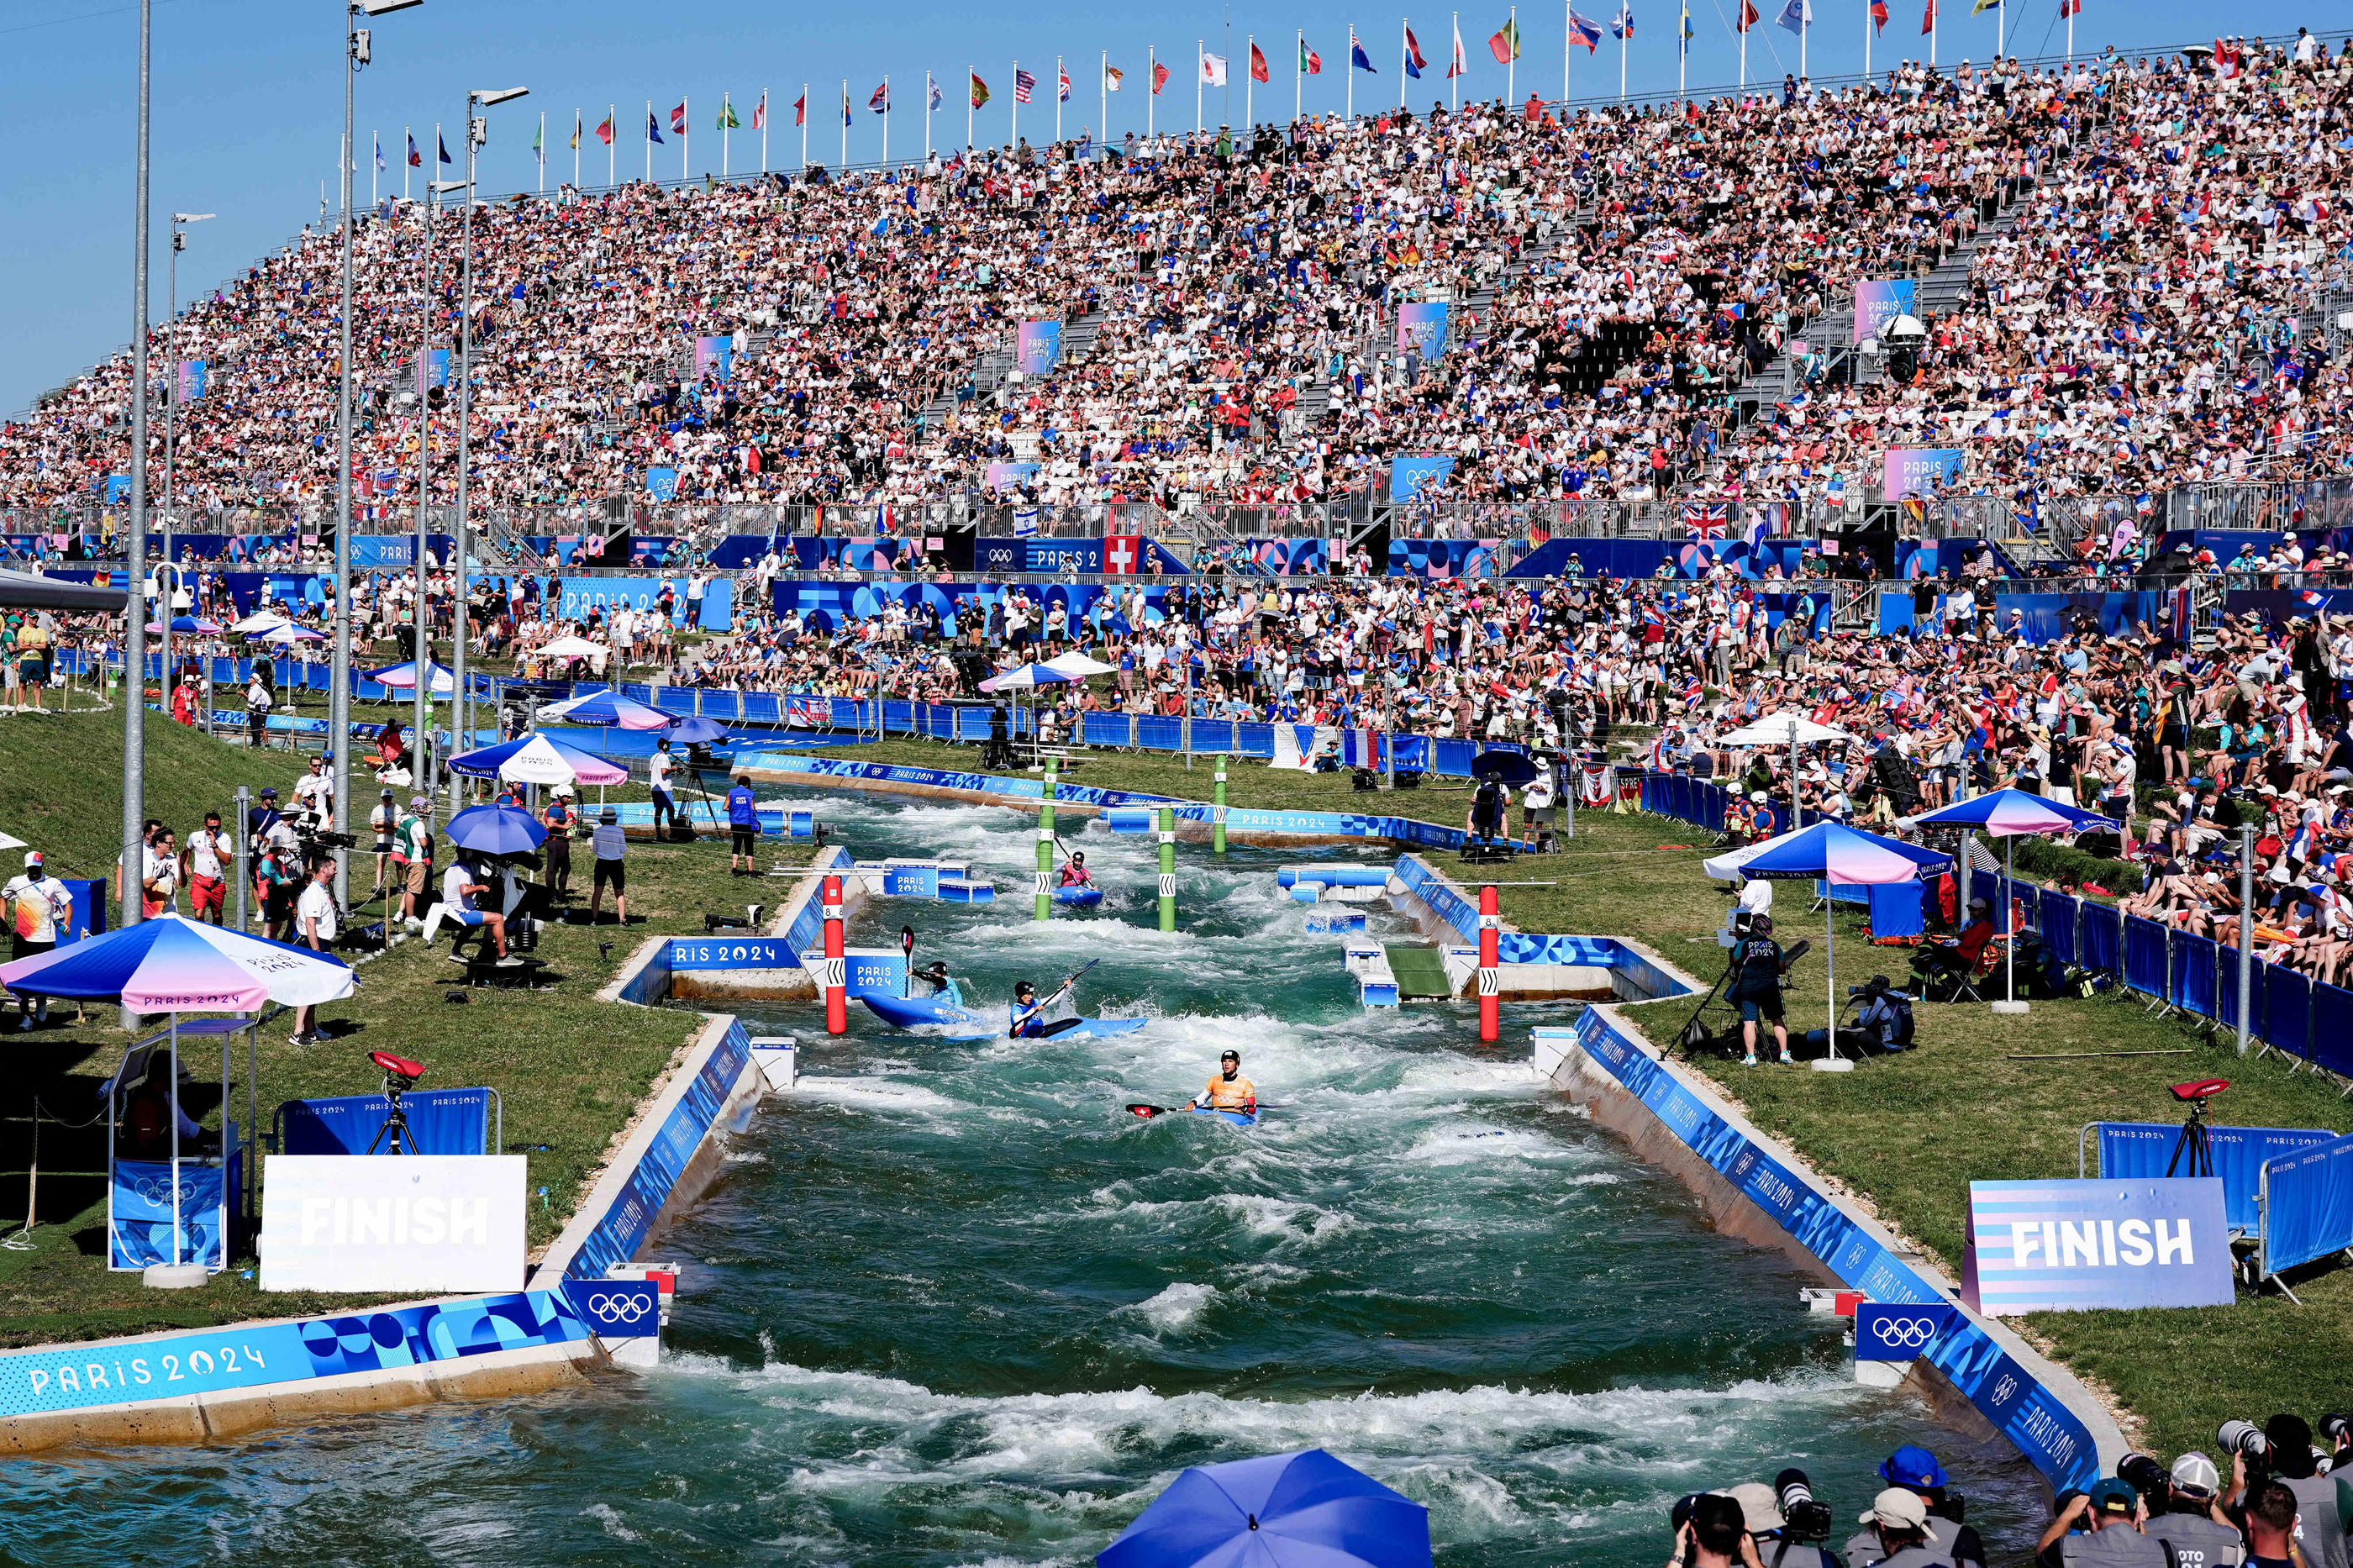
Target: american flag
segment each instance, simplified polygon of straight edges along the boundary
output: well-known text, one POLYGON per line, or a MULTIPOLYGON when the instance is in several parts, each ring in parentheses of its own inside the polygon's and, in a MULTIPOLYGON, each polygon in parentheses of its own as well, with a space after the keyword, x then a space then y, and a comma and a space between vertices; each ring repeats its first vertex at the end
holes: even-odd
POLYGON ((1033 74, 1025 70, 1017 69, 1015 79, 1015 97, 1018 103, 1029 103, 1036 85, 1036 79, 1033 74))
POLYGON ((1691 538, 1703 540, 1723 538, 1728 533, 1730 509, 1728 503, 1720 502, 1685 502, 1682 509, 1682 518, 1691 538))

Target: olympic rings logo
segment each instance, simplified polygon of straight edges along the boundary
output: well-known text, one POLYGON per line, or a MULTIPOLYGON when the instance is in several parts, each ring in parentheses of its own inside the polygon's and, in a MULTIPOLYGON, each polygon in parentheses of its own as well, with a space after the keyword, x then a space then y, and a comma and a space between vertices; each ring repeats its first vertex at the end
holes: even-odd
MULTIPOLYGON (((136 1183, 133 1191, 142 1202, 160 1208, 171 1205, 174 1197, 174 1184, 169 1179, 143 1178, 136 1183)), ((177 1195, 184 1207, 198 1201, 194 1182, 183 1179, 178 1184, 177 1195)))
POLYGON ((587 1303, 589 1313, 602 1322, 614 1325, 632 1324, 639 1321, 653 1308, 641 1291, 594 1295, 587 1303))
POLYGON ((1873 1331, 1879 1342, 1891 1347, 1917 1348, 1926 1344, 1935 1334, 1937 1323, 1934 1318, 1892 1317, 1879 1318, 1873 1331))

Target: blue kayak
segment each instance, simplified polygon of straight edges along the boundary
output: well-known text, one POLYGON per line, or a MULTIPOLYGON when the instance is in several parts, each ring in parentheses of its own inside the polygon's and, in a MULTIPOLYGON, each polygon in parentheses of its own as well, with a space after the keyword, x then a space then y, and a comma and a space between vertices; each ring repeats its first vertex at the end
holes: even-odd
MULTIPOLYGON (((1054 1039, 1107 1037, 1124 1034, 1143 1027, 1148 1020, 1141 1017, 1127 1018, 1082 1018, 1076 1027, 1063 1030, 1050 1038, 1054 1039)), ((948 1039, 959 1041, 1008 1037, 1004 1026, 992 1026, 987 1033, 950 1033, 948 1039)))
POLYGON ((896 997, 865 992, 860 998, 874 1014, 898 1028, 913 1028, 928 1026, 945 1026, 962 1030, 988 1029, 991 1021, 986 1016, 961 1005, 944 994, 917 997, 896 997))
POLYGON ((1077 908, 1091 908, 1101 904, 1103 897, 1103 890, 1098 887, 1071 885, 1058 888, 1053 895, 1056 902, 1066 906, 1077 908))
POLYGON ((1254 1127, 1260 1120, 1259 1112, 1243 1112, 1208 1108, 1194 1107, 1193 1113, 1220 1118, 1238 1127, 1254 1127))

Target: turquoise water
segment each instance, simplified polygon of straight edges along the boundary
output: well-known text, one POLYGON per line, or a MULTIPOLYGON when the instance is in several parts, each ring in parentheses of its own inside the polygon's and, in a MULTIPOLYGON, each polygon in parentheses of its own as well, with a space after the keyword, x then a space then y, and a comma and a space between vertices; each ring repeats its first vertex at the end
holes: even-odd
MULTIPOLYGON (((2021 1468, 1964 1460, 1911 1402, 1852 1385, 1833 1320, 1804 1313, 1787 1259, 1714 1234, 1692 1197, 1530 1077, 1525 1026, 1568 1012, 1511 1009, 1502 1047, 1481 1048, 1471 1007, 1361 1011, 1333 938, 1309 935, 1271 874, 1301 853, 1181 851, 1178 933, 1155 931, 1151 841, 1072 833, 1111 892, 1096 913, 1031 925, 1026 897, 974 908, 881 900, 852 931, 853 946, 892 946, 902 921, 993 1009, 1020 975, 1046 984, 1099 955, 1081 994, 1087 1010, 1153 1020, 1117 1039, 966 1045, 892 1031, 854 1004, 849 1036, 828 1040, 818 1007, 746 1010, 754 1032, 799 1035, 804 1078, 735 1143, 720 1185, 658 1250, 688 1265, 663 1368, 522 1402, 422 1408, 201 1451, 144 1450, 0 1465, 0 1548, 28 1563, 234 1560, 243 1563, 1083 1563, 1185 1465, 1322 1445, 1428 1504, 1443 1563, 1656 1565, 1674 1497, 1800 1465, 1848 1519, 1869 1501, 1872 1465, 1903 1441, 1943 1449, 1990 1542, 2023 1547, 2035 1491, 2021 1468), (1274 1110, 1250 1131, 1197 1117, 1134 1121, 1122 1102, 1176 1103, 1197 1090, 1229 1044, 1274 1110)), ((817 805, 857 854, 965 857, 1026 891, 1032 825, 1016 814, 820 795, 817 805)))

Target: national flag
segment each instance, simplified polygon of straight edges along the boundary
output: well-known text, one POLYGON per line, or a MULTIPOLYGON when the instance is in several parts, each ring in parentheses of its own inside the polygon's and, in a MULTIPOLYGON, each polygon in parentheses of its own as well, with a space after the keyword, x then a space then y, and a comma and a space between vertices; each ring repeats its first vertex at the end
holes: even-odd
POLYGON ((1936 25, 1936 0, 1926 0, 1921 30, 1922 36, 1928 36, 1934 32, 1936 25))
POLYGON ((939 82, 927 75, 927 111, 935 111, 942 107, 944 100, 944 93, 939 82))
POLYGON ((1070 100, 1071 94, 1071 83, 1066 68, 1058 62, 1058 100, 1066 102, 1070 100))
POLYGON ((976 110, 990 100, 991 93, 984 79, 979 77, 976 72, 970 72, 969 77, 969 106, 976 110))
POLYGON ((1727 502, 1684 502, 1681 509, 1681 517, 1690 537, 1697 540, 1718 539, 1727 536, 1730 523, 1730 510, 1727 502))
POLYGON ((2062 0, 2060 14, 2063 19, 2080 15, 2082 10, 2082 0, 2062 0))
POLYGON ((1568 21, 1571 44, 1581 44, 1588 48, 1589 55, 1598 50, 1602 30, 1599 24, 1576 13, 1572 5, 1569 11, 1568 21))
POLYGON ((1228 83, 1228 62, 1224 57, 1204 53, 1201 57, 1201 82, 1207 86, 1225 87, 1228 83))
POLYGON ((1159 95, 1163 88, 1173 73, 1168 67, 1155 59, 1153 63, 1151 93, 1155 96, 1159 95))
POLYGON ((544 152, 543 142, 544 129, 543 123, 535 132, 533 148, 536 161, 544 163, 544 152))
POLYGON ((1116 67, 1105 65, 1103 74, 1106 91, 1119 91, 1124 79, 1124 72, 1116 67))
POLYGON ((806 88, 803 94, 794 103, 795 117, 794 123, 797 126, 806 124, 807 94, 806 88))
POLYGON ((1107 574, 1133 575, 1136 573, 1144 553, 1144 537, 1136 534, 1107 534, 1103 541, 1103 569, 1107 574))
POLYGON ((609 147, 613 143, 616 132, 613 115, 609 113, 596 130, 595 133, 598 139, 609 147))
POLYGON ((1974 0, 1971 12, 1973 16, 1990 9, 1995 9, 2002 4, 2002 0, 1974 0))
POLYGON ((1612 36, 1623 41, 1630 38, 1634 33, 1634 21, 1628 0, 1621 0, 1620 7, 1609 25, 1612 36))
POLYGON ((1302 74, 1320 74, 1322 68, 1320 57, 1301 37, 1298 42, 1298 68, 1302 74))
POLYGON ((1744 33, 1755 26, 1762 17, 1751 0, 1741 0, 1739 17, 1736 24, 1736 31, 1744 33))
POLYGON ((1249 64, 1250 79, 1256 82, 1270 82, 1271 76, 1268 63, 1262 52, 1254 41, 1249 44, 1250 58, 1249 64))
POLYGON ((879 114, 886 112, 890 107, 889 87, 886 81, 876 89, 873 94, 870 97, 869 107, 871 111, 879 114))
POLYGON ((755 104, 754 115, 750 128, 754 130, 763 130, 765 126, 765 105, 766 94, 765 90, 755 104))
POLYGON ((1686 681, 1681 691, 1682 700, 1686 710, 1696 709, 1701 703, 1704 695, 1704 683, 1701 678, 1695 675, 1686 681))
POLYGON ((1450 64, 1446 75, 1450 79, 1466 75, 1466 64, 1459 27, 1459 20, 1453 25, 1450 64))
POLYGON ((412 132, 407 138, 407 163, 409 167, 422 167, 422 159, 412 132))
POLYGON ((740 121, 732 108, 732 97, 723 98, 722 111, 715 123, 715 128, 723 131, 740 128, 740 121))
POLYGON ((1884 0, 1871 0, 1869 13, 1873 24, 1873 33, 1883 32, 1890 16, 1884 0))
POLYGON ((1356 38, 1352 32, 1351 38, 1351 67, 1374 74, 1377 74, 1377 68, 1370 60, 1360 39, 1356 38))
POLYGON ((1695 37, 1695 31, 1690 16, 1688 0, 1683 0, 1680 27, 1679 54, 1687 54, 1690 45, 1695 37))
POLYGON ((1801 35, 1812 21, 1810 0, 1788 0, 1778 19, 1778 25, 1794 34, 1801 35))
POLYGON ((845 129, 854 124, 850 98, 845 85, 841 98, 841 123, 845 129))
POLYGON ((445 165, 454 164, 454 160, 446 146, 446 140, 437 133, 437 145, 438 163, 445 165))
POLYGON ((1014 83, 1016 103, 1027 103, 1031 101, 1037 79, 1032 73, 1017 68, 1014 83))
POLYGON ((1508 19, 1504 27, 1490 37, 1489 46, 1498 63, 1509 63, 1516 60, 1521 55, 1521 38, 1515 16, 1508 19))
POLYGON ((2327 602, 2327 596, 2320 592, 2308 590, 2299 594, 2299 600, 2308 607, 2318 609, 2324 607, 2327 602))
POLYGON ((386 169, 386 163, 381 150, 381 142, 380 136, 375 136, 373 141, 375 168, 380 174, 386 169))
POLYGON ((1415 37, 1408 26, 1404 31, 1404 68, 1409 77, 1419 79, 1428 63, 1415 37))
POLYGON ((687 101, 683 98, 680 104, 674 107, 670 114, 670 124, 673 132, 683 135, 688 132, 687 119, 687 101))
POLYGON ((647 129, 649 141, 653 143, 661 143, 665 141, 660 133, 656 115, 649 110, 648 113, 647 129))
POLYGON ((570 139, 570 149, 575 151, 579 149, 583 126, 583 116, 575 110, 575 124, 570 139))

